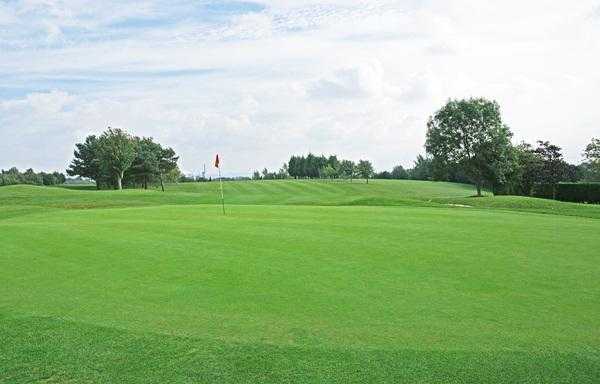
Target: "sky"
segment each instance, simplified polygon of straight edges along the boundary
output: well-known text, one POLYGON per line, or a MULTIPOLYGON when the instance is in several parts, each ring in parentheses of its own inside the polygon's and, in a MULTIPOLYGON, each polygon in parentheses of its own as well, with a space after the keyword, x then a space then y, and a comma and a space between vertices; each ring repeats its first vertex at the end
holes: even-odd
POLYGON ((207 1, 155 0, 146 1, 0 0, 0 168, 16 167, 63 171, 70 162, 75 143, 110 126, 123 128, 137 136, 150 136, 179 153, 181 170, 199 175, 204 163, 212 173, 211 161, 219 152, 225 175, 248 175, 255 169, 277 169, 294 153, 336 154, 343 158, 371 160, 377 170, 391 169, 395 165, 411 166, 417 154, 423 153, 427 118, 451 98, 485 97, 500 102, 505 123, 513 130, 515 142, 545 139, 562 146, 567 160, 579 163, 584 146, 600 133, 600 0, 512 0, 496 1, 464 0, 305 0, 207 1))

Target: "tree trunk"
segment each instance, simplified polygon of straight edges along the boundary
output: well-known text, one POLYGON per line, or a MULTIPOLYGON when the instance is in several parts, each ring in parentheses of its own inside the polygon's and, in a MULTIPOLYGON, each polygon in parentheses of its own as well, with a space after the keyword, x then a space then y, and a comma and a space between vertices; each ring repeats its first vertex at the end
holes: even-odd
POLYGON ((146 191, 147 189, 147 177, 145 174, 144 179, 144 184, 143 186, 146 191))
POLYGON ((366 180, 366 184, 370 183, 369 182, 369 178, 367 176, 366 180))
POLYGON ((160 173, 160 181, 162 192, 164 192, 165 191, 163 181, 162 173, 160 173))
POLYGON ((118 190, 122 190, 122 184, 123 172, 121 172, 117 174, 117 188, 118 190))
POLYGON ((476 186, 477 190, 477 197, 481 197, 482 195, 481 191, 482 189, 480 182, 479 184, 478 182, 476 186))
POLYGON ((96 189, 99 190, 100 190, 100 184, 98 180, 95 181, 96 185, 96 189))

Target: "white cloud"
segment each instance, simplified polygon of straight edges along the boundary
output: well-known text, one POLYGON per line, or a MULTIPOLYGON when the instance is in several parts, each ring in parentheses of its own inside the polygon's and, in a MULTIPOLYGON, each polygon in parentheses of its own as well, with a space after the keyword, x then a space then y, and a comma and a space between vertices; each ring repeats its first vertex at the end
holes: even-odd
POLYGON ((37 114, 47 118, 51 115, 57 114, 63 111, 70 104, 74 101, 74 97, 65 92, 55 90, 50 92, 34 93, 28 94, 25 98, 0 102, 0 107, 6 112, 16 111, 31 114, 37 114))
POLYGON ((0 147, 0 167, 15 165, 22 167, 64 168, 68 162, 74 142, 109 125, 126 127, 137 135, 153 136, 180 152, 184 170, 198 170, 217 151, 223 153, 229 172, 248 173, 252 168, 277 167, 293 152, 335 152, 342 156, 371 158, 379 168, 389 168, 399 161, 407 165, 422 150, 426 118, 449 98, 480 96, 498 99, 517 139, 549 139, 562 145, 571 161, 577 161, 584 144, 597 132, 600 113, 595 105, 600 82, 597 64, 600 60, 600 33, 597 2, 586 0, 572 3, 538 0, 524 3, 513 0, 493 3, 470 0, 428 1, 267 0, 265 10, 212 16, 184 4, 156 0, 148 2, 42 1, 26 0, 0 4, 0 147), (57 150, 40 153, 39 149, 50 141, 57 150))
POLYGON ((311 84, 308 89, 310 96, 320 98, 340 98, 344 99, 349 98, 374 97, 382 96, 384 91, 384 69, 379 61, 373 60, 370 62, 349 67, 338 69, 331 75, 321 79, 311 84))

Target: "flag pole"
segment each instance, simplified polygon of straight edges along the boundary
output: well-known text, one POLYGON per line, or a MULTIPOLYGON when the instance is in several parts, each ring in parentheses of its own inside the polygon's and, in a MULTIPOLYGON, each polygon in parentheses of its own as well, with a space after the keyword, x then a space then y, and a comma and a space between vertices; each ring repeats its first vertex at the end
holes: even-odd
POLYGON ((220 186, 221 198, 223 215, 225 215, 225 208, 224 199, 223 186, 222 179, 221 175, 220 168, 218 168, 219 170, 219 176, 220 186))
POLYGON ((219 181, 220 185, 220 190, 222 206, 223 215, 225 215, 225 208, 224 197, 223 186, 220 168, 220 160, 218 154, 217 154, 215 158, 215 166, 218 170, 219 181))

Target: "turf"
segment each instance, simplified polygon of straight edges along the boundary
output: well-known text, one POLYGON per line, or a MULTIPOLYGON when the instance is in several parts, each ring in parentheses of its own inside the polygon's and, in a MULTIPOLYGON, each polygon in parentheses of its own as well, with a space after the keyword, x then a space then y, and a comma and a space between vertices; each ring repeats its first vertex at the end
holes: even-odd
POLYGON ((232 202, 225 217, 214 204, 196 204, 213 185, 170 186, 170 192, 144 191, 103 192, 27 187, 0 188, 0 349, 0 382, 103 382, 154 383, 177 382, 253 383, 260 382, 320 382, 593 383, 600 381, 600 220, 594 218, 596 206, 551 204, 533 199, 505 198, 512 203, 496 206, 497 197, 470 199, 470 186, 392 182, 355 186, 294 182, 225 184, 232 202), (296 198, 285 189, 307 188, 296 198))

